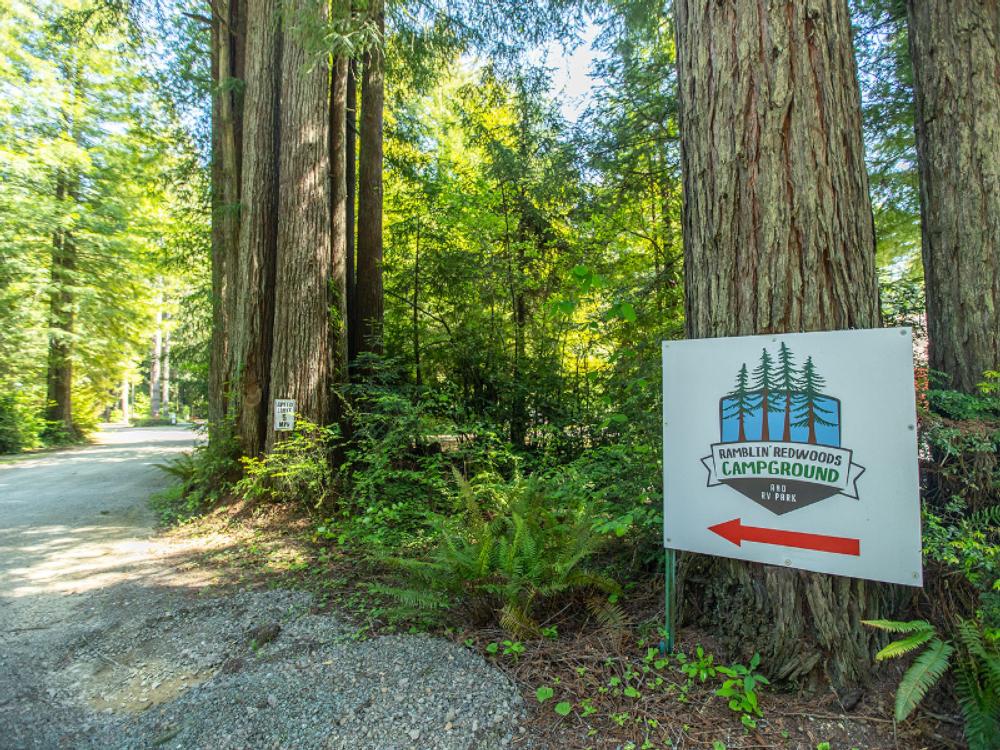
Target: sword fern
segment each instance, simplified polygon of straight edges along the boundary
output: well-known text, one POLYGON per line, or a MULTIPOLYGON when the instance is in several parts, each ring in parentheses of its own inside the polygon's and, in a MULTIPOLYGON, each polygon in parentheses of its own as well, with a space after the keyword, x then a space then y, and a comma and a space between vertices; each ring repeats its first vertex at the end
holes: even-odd
POLYGON ((985 635, 980 625, 970 620, 959 620, 955 627, 955 640, 946 640, 940 637, 935 627, 924 620, 905 622, 872 619, 864 624, 889 632, 906 635, 882 649, 875 657, 879 661, 902 656, 922 648, 900 681, 895 700, 895 717, 898 722, 906 719, 916 708, 927 693, 949 669, 953 668, 956 694, 964 720, 966 738, 971 750, 989 750, 1000 746, 1000 645, 995 636, 985 635))
POLYGON ((434 620, 449 606, 460 603, 475 612, 489 612, 514 638, 535 637, 541 633, 537 613, 547 602, 579 592, 590 592, 584 603, 600 624, 609 625, 623 621, 621 610, 606 595, 621 592, 617 582, 589 567, 588 562, 604 543, 604 537, 593 530, 593 517, 583 500, 571 507, 560 507, 537 481, 523 478, 503 487, 488 504, 479 499, 475 488, 457 476, 461 503, 465 511, 460 525, 441 517, 437 520, 438 544, 424 559, 391 558, 385 561, 403 574, 403 586, 373 585, 371 589, 396 601, 396 616, 434 620))

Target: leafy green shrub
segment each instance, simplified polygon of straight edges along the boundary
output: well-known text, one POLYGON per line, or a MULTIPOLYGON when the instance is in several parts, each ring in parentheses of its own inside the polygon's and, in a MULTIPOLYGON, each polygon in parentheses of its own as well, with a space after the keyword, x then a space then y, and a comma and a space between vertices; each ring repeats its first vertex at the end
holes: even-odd
POLYGON ((241 459, 245 474, 234 486, 234 492, 251 501, 299 502, 312 512, 321 509, 332 495, 334 487, 334 478, 330 463, 330 452, 339 433, 336 428, 322 427, 298 417, 294 430, 276 442, 270 453, 260 457, 245 457, 241 459))
POLYGON ((204 511, 219 500, 229 491, 240 472, 239 457, 240 453, 239 444, 229 423, 208 427, 212 437, 207 443, 196 446, 192 452, 183 454, 176 459, 164 464, 157 464, 158 468, 177 479, 179 484, 153 497, 153 505, 159 512, 163 521, 169 523, 179 521, 204 511))
POLYGON ((954 503, 938 513, 926 508, 923 514, 923 541, 925 561, 930 568, 933 597, 952 621, 965 617, 974 617, 992 628, 1000 628, 1000 504, 968 515, 962 503, 954 503))
POLYGON ((588 565, 604 543, 604 538, 593 530, 591 505, 581 495, 572 503, 557 503, 544 489, 544 485, 536 479, 516 479, 508 484, 485 480, 471 485, 456 474, 465 513, 453 519, 437 517, 438 543, 425 558, 394 558, 390 562, 408 578, 404 586, 373 585, 373 590, 398 601, 397 614, 431 619, 459 601, 477 615, 495 616, 514 637, 538 637, 540 632, 537 614, 546 605, 573 594, 589 591, 588 606, 603 624, 619 621, 621 613, 606 595, 620 593, 617 583, 588 565))
POLYGON ((594 513, 595 528, 602 533, 609 533, 633 541, 639 549, 639 556, 642 562, 657 563, 662 559, 662 482, 660 452, 659 447, 642 443, 614 443, 593 448, 568 465, 548 472, 545 477, 555 500, 559 503, 565 497, 585 495, 590 499, 594 513))
POLYGON ((1000 373, 988 372, 978 394, 971 395, 952 391, 928 390, 927 399, 932 411, 922 416, 921 433, 931 459, 924 464, 928 484, 928 499, 939 508, 958 501, 973 511, 997 504, 1000 493, 1000 373))
POLYGON ((391 364, 368 357, 369 377, 348 387, 342 396, 351 430, 350 438, 342 447, 344 458, 338 479, 343 492, 335 510, 316 531, 320 536, 358 545, 361 549, 397 550, 407 546, 426 546, 432 532, 434 514, 451 512, 456 498, 450 477, 453 467, 468 475, 486 472, 512 473, 517 464, 509 448, 489 425, 460 425, 453 414, 454 400, 444 393, 399 384, 391 364))
POLYGON ((38 405, 34 404, 26 392, 18 388, 12 388, 6 392, 0 392, 0 454, 15 453, 39 447, 45 423, 38 415, 38 405))

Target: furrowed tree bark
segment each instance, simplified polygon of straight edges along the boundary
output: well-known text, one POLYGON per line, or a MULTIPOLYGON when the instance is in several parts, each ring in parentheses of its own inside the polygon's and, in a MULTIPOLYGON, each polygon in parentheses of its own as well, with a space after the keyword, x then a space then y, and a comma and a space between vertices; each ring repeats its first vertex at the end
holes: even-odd
MULTIPOLYGON (((275 290, 274 340, 271 373, 271 397, 295 400, 297 413, 311 421, 325 425, 329 417, 332 362, 330 331, 331 231, 328 136, 329 116, 329 68, 325 61, 305 49, 302 29, 298 25, 327 19, 327 4, 319 0, 292 0, 285 11, 286 27, 283 34, 281 130, 279 180, 279 214, 275 290)), ((268 410, 268 446, 274 443, 273 409, 268 410)))
MULTIPOLYGON (((356 318, 352 334, 354 351, 381 353, 384 306, 382 271, 383 249, 383 221, 382 217, 383 191, 382 175, 383 147, 384 61, 382 49, 372 47, 364 54, 362 89, 359 170, 359 188, 356 284, 356 318)), ((370 11, 381 36, 384 30, 384 4, 382 0, 372 0, 370 11)))
POLYGON ((357 98, 356 65, 354 59, 348 62, 348 79, 346 85, 345 163, 347 192, 346 201, 346 271, 348 338, 348 356, 349 362, 353 361, 357 353, 355 338, 352 331, 356 328, 356 227, 355 214, 357 195, 357 98))
MULTIPOLYGON (((873 223, 862 144, 860 102, 846 0, 727 0, 721 1, 677 0, 676 11, 684 199, 683 210, 687 335, 692 338, 763 333, 876 327, 879 323, 873 223)), ((697 587, 701 612, 735 649, 761 651, 763 668, 778 679, 799 680, 824 674, 842 690, 868 680, 873 639, 860 620, 877 612, 880 588, 867 582, 733 561, 688 557, 687 587, 697 587)))
POLYGON ((213 6, 213 28, 212 41, 215 77, 213 89, 213 192, 212 241, 213 321, 212 344, 210 356, 210 407, 216 423, 226 417, 228 401, 228 375, 230 326, 236 314, 234 292, 237 256, 239 251, 239 220, 242 152, 242 88, 245 53, 245 10, 240 0, 219 0, 213 6))
POLYGON ((269 408, 278 224, 281 58, 280 0, 258 0, 248 5, 247 28, 247 62, 244 104, 244 149, 241 192, 241 227, 234 279, 236 314, 231 327, 229 373, 231 407, 242 452, 250 456, 258 455, 265 449, 269 408))
MULTIPOLYGON (((347 279, 348 247, 347 210, 348 193, 347 176, 347 99, 349 58, 343 56, 335 58, 332 69, 331 84, 329 134, 330 173, 331 177, 330 204, 331 231, 330 330, 332 363, 331 380, 333 384, 342 384, 348 381, 348 313, 347 308, 348 290, 347 279)), ((339 424, 345 420, 339 399, 331 394, 331 420, 339 424)), ((350 0, 334 5, 334 11, 350 17, 350 0)))
POLYGON ((219 68, 219 51, 223 37, 220 20, 217 14, 212 13, 210 31, 210 59, 212 100, 211 105, 211 164, 210 168, 211 204, 211 267, 212 323, 209 356, 208 394, 208 416, 210 425, 218 425, 224 419, 226 408, 223 388, 226 377, 227 358, 223 296, 224 296, 225 262, 222 214, 222 193, 223 175, 221 149, 221 135, 222 127, 220 97, 217 93, 220 79, 219 68))
POLYGON ((930 367, 949 376, 951 388, 974 394, 986 371, 1000 369, 1000 6, 996 0, 908 0, 909 40, 915 81, 916 128, 922 223, 922 245, 928 320, 930 367))

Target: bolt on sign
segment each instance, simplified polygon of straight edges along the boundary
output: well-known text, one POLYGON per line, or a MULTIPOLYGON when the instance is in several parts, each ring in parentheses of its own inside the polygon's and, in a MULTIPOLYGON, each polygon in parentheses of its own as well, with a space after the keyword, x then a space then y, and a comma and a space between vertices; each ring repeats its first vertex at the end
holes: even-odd
POLYGON ((664 547, 833 574, 918 586, 922 584, 919 488, 912 340, 909 328, 897 328, 663 342, 664 494, 664 547))
POLYGON ((274 404, 274 428, 276 432, 281 431, 293 431, 295 423, 295 400, 287 399, 275 399, 274 404))

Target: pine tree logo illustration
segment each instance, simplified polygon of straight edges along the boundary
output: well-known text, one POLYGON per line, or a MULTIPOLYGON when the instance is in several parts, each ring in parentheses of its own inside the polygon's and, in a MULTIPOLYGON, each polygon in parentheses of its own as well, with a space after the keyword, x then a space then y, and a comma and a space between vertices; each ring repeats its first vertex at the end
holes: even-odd
POLYGON ((708 486, 726 485, 776 514, 784 514, 839 494, 859 500, 856 483, 865 469, 852 461, 852 451, 841 445, 841 401, 825 392, 826 384, 810 355, 799 367, 791 349, 782 341, 776 355, 764 348, 753 371, 744 362, 737 372, 732 390, 719 400, 720 442, 712 445, 712 454, 701 460, 709 473, 708 486))

